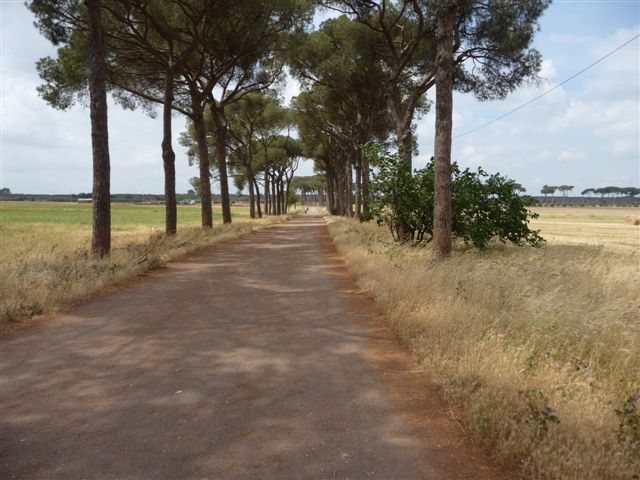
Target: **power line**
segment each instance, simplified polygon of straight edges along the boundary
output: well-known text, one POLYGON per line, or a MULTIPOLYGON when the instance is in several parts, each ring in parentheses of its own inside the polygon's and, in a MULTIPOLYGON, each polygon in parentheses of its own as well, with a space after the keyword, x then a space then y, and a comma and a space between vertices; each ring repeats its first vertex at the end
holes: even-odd
POLYGON ((456 139, 469 134, 486 127, 520 110, 555 90, 593 67, 601 62, 638 38, 640 34, 638 34, 608 53, 566 79, 548 90, 540 94, 528 101, 501 115, 490 121, 462 133, 453 136, 452 139, 456 139))

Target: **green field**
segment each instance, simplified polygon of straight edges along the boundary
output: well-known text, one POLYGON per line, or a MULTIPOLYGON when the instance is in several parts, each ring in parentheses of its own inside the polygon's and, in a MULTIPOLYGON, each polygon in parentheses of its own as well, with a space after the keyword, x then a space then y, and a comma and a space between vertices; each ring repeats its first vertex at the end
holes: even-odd
POLYGON ((59 308, 90 296, 109 286, 155 269, 169 261, 218 242, 233 239, 267 225, 281 221, 286 217, 270 217, 256 220, 250 219, 248 206, 232 206, 232 225, 222 225, 220 206, 214 206, 214 225, 212 229, 202 230, 200 205, 178 207, 178 234, 169 237, 164 235, 165 210, 163 205, 112 204, 112 244, 109 258, 98 260, 89 255, 92 213, 90 204, 46 202, 18 202, 2 201, 0 205, 0 327, 38 314, 54 312, 59 308))
MULTIPOLYGON (((91 204, 52 202, 32 202, 2 201, 0 205, 0 225, 52 223, 59 225, 91 225, 91 204)), ((165 212, 164 205, 146 205, 113 203, 112 208, 112 226, 116 228, 135 225, 156 226, 162 229, 165 219, 165 212)), ((178 210, 178 226, 198 226, 201 220, 200 205, 179 205, 178 210)), ((249 217, 249 209, 245 206, 233 206, 232 213, 235 218, 249 217)), ((214 206, 214 222, 221 221, 221 212, 219 206, 214 206)))

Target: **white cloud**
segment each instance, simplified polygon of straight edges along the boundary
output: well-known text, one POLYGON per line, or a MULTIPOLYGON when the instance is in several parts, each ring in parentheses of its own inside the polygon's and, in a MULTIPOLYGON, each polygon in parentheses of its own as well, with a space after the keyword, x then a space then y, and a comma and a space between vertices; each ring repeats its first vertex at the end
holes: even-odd
MULTIPOLYGON (((636 75, 637 82, 637 73, 640 60, 637 53, 639 40, 635 39, 625 47, 614 53, 595 68, 604 68, 608 73, 627 74, 636 75)), ((612 36, 604 38, 594 38, 591 44, 591 53, 594 58, 599 58, 604 56, 626 42, 640 34, 640 25, 635 25, 634 27, 617 29, 612 36)))
POLYGON ((454 108, 452 121, 453 123, 453 129, 460 129, 465 127, 473 118, 473 114, 470 110, 466 109, 460 110, 454 108))
POLYGON ((639 140, 619 139, 614 142, 612 146, 612 152, 614 156, 619 157, 623 157, 629 155, 634 155, 638 159, 639 147, 639 140))
POLYGON ((533 158, 537 161, 544 161, 549 160, 553 157, 552 153, 548 150, 546 149, 542 149, 544 150, 539 151, 537 155, 533 158))
POLYGON ((572 46, 570 47, 589 45, 593 43, 593 37, 588 35, 557 34, 549 34, 549 39, 554 43, 564 46, 572 46))
POLYGON ((542 78, 550 80, 556 77, 557 71, 551 59, 544 59, 542 63, 541 68, 539 75, 542 78))
POLYGON ((583 160, 587 157, 584 152, 572 149, 562 151, 558 156, 557 160, 561 162, 571 162, 583 160))
POLYGON ((297 96, 300 92, 301 87, 299 82, 294 78, 287 74, 287 75, 284 81, 284 88, 282 94, 284 98, 285 104, 289 105, 292 98, 293 97, 297 96))
POLYGON ((462 148, 461 153, 461 163, 467 165, 480 165, 487 158, 483 154, 477 151, 473 145, 467 145, 462 148))
MULTIPOLYGON (((621 186, 627 182, 633 181, 629 175, 620 175, 614 176, 610 175, 606 175, 601 177, 602 186, 606 186, 610 184, 613 184, 617 186, 621 186)), ((639 180, 636 177, 635 181, 639 180)))
POLYGON ((537 186, 538 186, 543 184, 544 178, 540 176, 538 176, 534 178, 530 182, 537 186))

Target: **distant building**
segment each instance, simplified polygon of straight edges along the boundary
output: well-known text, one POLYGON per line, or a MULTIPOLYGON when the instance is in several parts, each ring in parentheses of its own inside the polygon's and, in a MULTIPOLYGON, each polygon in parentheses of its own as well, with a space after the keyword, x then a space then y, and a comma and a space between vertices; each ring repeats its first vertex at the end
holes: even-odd
POLYGON ((78 198, 77 202, 80 203, 86 203, 91 204, 92 202, 92 198, 78 198))

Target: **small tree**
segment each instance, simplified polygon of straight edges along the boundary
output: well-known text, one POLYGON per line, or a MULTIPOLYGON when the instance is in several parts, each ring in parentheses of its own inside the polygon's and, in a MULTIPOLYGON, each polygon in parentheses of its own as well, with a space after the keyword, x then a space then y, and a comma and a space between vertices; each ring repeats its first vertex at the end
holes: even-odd
POLYGON ((287 194, 287 205, 290 206, 296 206, 299 200, 299 198, 297 194, 293 190, 289 190, 287 194))
MULTIPOLYGON (((452 167, 452 183, 453 235, 478 248, 485 248, 492 238, 518 245, 540 246, 543 241, 538 232, 529 228, 529 221, 538 216, 527 208, 536 202, 532 197, 517 195, 514 190, 515 182, 498 174, 490 175, 481 169, 474 171, 468 169, 462 170, 454 163, 452 167)), ((431 241, 433 236, 434 220, 433 214, 435 169, 433 159, 423 169, 415 170, 412 176, 403 157, 399 153, 391 154, 374 146, 366 146, 365 151, 372 163, 377 167, 372 179, 369 217, 389 227, 395 240, 431 241), (400 225, 406 226, 407 239, 400 236, 400 225)))
POLYGON ((193 189, 189 191, 193 191, 196 196, 200 197, 200 185, 201 185, 199 177, 192 177, 189 179, 189 183, 193 189))
POLYGON ((526 193, 526 188, 524 187, 519 183, 514 183, 514 192, 517 193, 526 193))
POLYGON ((544 185, 541 190, 541 192, 545 197, 549 194, 553 195, 557 189, 557 187, 553 186, 544 185))
MULTIPOLYGON (((410 239, 419 241, 423 239, 425 233, 432 230, 432 216, 427 212, 421 212, 428 217, 424 217, 415 209, 418 205, 428 203, 428 199, 419 198, 420 192, 425 193, 429 190, 417 188, 417 184, 421 184, 425 179, 412 177, 410 168, 401 152, 393 154, 381 150, 373 145, 366 145, 364 149, 364 153, 376 168, 372 178, 368 211, 364 212, 363 219, 375 219, 379 225, 386 224, 389 228, 395 241, 402 241, 410 239)), ((433 188, 432 182, 431 196, 433 188)))
POLYGON ((574 186, 568 185, 562 185, 556 188, 562 193, 563 197, 566 197, 568 193, 569 192, 574 189, 574 186))

